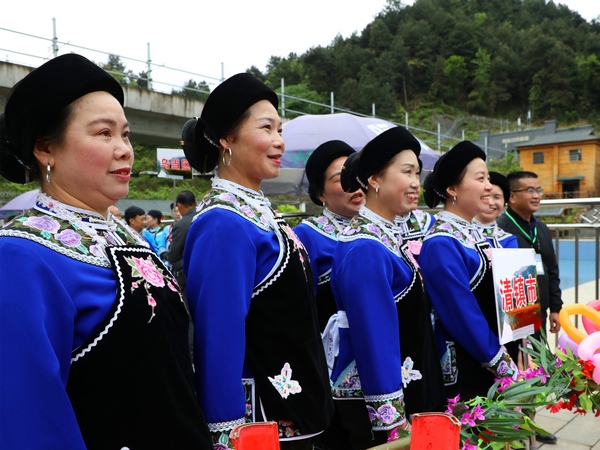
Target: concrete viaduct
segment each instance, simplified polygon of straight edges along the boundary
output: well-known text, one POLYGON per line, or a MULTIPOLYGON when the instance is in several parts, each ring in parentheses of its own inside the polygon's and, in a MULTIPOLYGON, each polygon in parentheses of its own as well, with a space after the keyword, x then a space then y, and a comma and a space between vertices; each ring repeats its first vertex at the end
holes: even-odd
MULTIPOLYGON (((123 86, 125 94, 125 102, 124 109, 131 128, 131 139, 136 142, 152 146, 168 148, 180 148, 181 130, 184 123, 189 119, 195 116, 200 116, 204 103, 198 100, 131 87, 123 86)), ((11 89, 17 82, 28 74, 33 68, 0 61, 0 111, 4 111, 7 98, 11 89)))

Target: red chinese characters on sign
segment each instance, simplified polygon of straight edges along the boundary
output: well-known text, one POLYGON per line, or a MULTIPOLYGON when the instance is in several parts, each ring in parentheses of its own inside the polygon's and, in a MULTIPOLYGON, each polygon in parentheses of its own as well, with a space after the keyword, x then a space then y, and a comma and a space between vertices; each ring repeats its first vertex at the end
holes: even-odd
POLYGON ((166 170, 183 171, 191 171, 191 166, 186 158, 170 158, 172 159, 165 158, 161 158, 161 167, 166 170))
POLYGON ((502 301, 502 311, 507 312, 514 310, 513 309, 526 307, 528 305, 532 305, 536 303, 537 299, 536 279, 529 274, 527 280, 521 276, 516 276, 511 279, 509 278, 500 279, 500 290, 502 301))

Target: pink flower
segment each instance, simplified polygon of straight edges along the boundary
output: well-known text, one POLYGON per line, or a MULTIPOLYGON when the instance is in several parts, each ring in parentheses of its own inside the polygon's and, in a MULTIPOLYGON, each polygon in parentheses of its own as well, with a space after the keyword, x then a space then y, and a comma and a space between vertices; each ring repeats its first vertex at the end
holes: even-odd
POLYGON ((472 416, 475 420, 485 420, 484 414, 484 411, 481 405, 476 405, 471 414, 472 416))
POLYGON ((133 257, 137 269, 142 277, 149 283, 157 287, 164 287, 165 285, 164 277, 158 270, 152 261, 133 257))
POLYGON ((147 300, 148 298, 148 304, 153 307, 153 308, 157 306, 156 300, 151 296, 153 295, 148 295, 147 300))
POLYGON ((421 250, 422 244, 422 242, 418 240, 411 240, 407 242, 408 248, 411 254, 414 255, 419 255, 421 250))
POLYGON ((471 444, 470 442, 470 438, 468 438, 465 442, 461 450, 477 450, 477 445, 471 444))
POLYGON ((447 399, 448 403, 446 414, 452 414, 452 411, 457 404, 460 400, 460 394, 456 396, 457 397, 447 399))
POLYGON ((461 418, 461 423, 473 427, 477 424, 475 422, 472 414, 468 412, 465 412, 461 418))

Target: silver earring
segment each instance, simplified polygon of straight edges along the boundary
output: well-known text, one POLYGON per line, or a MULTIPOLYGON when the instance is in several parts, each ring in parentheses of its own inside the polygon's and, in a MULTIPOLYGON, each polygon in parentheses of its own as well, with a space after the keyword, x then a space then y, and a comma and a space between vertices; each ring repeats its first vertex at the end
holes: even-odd
POLYGON ((452 206, 456 206, 456 196, 453 196, 453 199, 452 206))
POLYGON ((375 189, 376 193, 376 199, 378 199, 378 195, 379 187, 376 187, 376 191, 375 189))
POLYGON ((50 184, 50 178, 51 168, 49 162, 47 162, 46 173, 45 180, 46 178, 46 183, 50 184))
POLYGON ((232 158, 232 151, 230 147, 226 148, 228 149, 223 149, 222 160, 222 161, 225 166, 229 166, 231 164, 232 158), (226 161, 225 154, 226 150, 228 151, 229 159, 230 160, 226 161))

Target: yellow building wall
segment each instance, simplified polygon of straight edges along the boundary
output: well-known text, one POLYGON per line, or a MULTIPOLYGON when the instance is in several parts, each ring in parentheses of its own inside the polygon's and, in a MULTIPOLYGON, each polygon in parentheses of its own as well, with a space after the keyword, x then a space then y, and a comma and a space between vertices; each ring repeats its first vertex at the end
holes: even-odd
POLYGON ((519 148, 520 164, 523 170, 537 173, 541 186, 547 194, 554 193, 558 194, 562 193, 562 184, 557 178, 564 177, 584 177, 580 182, 580 191, 584 197, 588 192, 590 196, 600 196, 600 141, 589 141, 582 143, 574 143, 533 146, 529 147, 524 146, 519 148), (582 161, 570 161, 570 150, 581 149, 582 161), (534 153, 544 152, 544 164, 533 164, 534 153))

